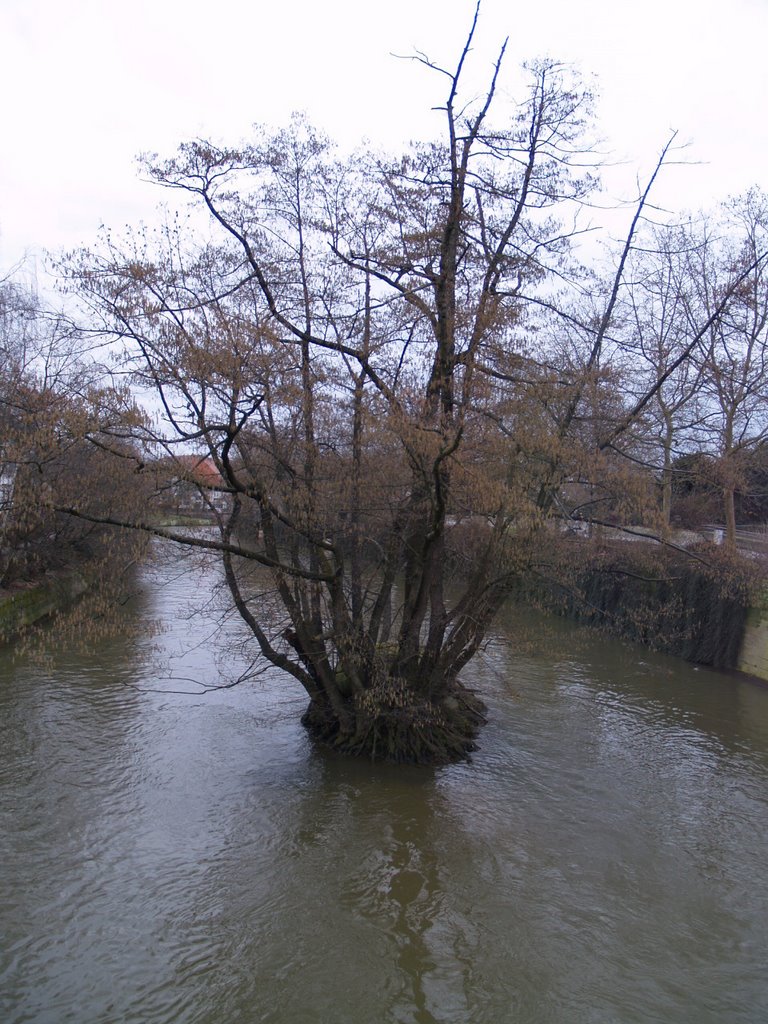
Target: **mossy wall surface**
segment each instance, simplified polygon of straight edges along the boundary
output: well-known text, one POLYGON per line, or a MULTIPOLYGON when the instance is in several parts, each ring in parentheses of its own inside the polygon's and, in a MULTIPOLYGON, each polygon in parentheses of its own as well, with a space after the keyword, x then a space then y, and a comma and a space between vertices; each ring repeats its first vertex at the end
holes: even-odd
POLYGON ((740 671, 753 675, 768 682, 768 593, 766 593, 763 603, 759 606, 750 608, 747 614, 741 647, 736 667, 740 671))

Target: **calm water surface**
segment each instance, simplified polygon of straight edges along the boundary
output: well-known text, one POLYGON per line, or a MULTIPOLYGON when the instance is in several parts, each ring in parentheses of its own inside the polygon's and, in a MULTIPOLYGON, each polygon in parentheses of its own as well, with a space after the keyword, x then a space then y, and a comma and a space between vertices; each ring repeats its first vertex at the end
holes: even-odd
POLYGON ((202 693, 196 683, 228 682, 248 666, 248 641, 237 621, 220 621, 215 572, 168 562, 145 570, 142 593, 126 611, 126 625, 140 629, 81 653, 60 649, 48 667, 0 651, 0 1017, 5 1024, 135 1024, 262 1022, 288 1024, 580 1022, 761 1022, 768 1021, 768 689, 619 644, 596 640, 559 621, 545 623, 511 608, 498 624, 499 643, 474 664, 467 678, 485 694, 491 716, 473 763, 432 771, 384 768, 338 759, 312 748, 297 720, 304 703, 294 683, 271 671, 237 688, 202 693), (203 613, 190 616, 190 605, 212 592, 203 613), (145 624, 159 619, 166 629, 148 638, 145 624))

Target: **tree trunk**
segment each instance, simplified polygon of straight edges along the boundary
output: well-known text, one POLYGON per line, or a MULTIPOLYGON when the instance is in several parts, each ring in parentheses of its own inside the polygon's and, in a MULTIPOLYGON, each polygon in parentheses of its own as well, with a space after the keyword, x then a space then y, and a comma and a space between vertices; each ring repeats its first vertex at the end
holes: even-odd
POLYGON ((671 421, 671 417, 667 417, 663 445, 662 494, 662 506, 661 513, 662 517, 661 530, 663 539, 668 539, 670 531, 671 519, 672 493, 673 476, 672 459, 673 426, 671 421))
POLYGON ((729 485, 724 488, 723 494, 724 500, 725 532, 725 545, 731 549, 735 549, 736 545, 736 529, 735 506, 735 491, 733 485, 729 485))

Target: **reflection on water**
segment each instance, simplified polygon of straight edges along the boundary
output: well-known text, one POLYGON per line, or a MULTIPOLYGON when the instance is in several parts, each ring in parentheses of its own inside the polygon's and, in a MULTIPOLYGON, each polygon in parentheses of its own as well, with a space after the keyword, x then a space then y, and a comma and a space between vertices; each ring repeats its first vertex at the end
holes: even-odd
POLYGON ((491 717, 473 763, 423 772, 351 762, 312 748, 297 720, 304 703, 292 682, 271 671, 230 690, 201 691, 199 684, 226 683, 246 670, 252 657, 247 638, 213 589, 216 574, 194 562, 192 573, 169 561, 148 572, 143 596, 125 613, 143 622, 160 618, 167 627, 155 637, 103 641, 88 655, 61 651, 50 669, 0 654, 0 1020, 49 1024, 277 1022, 474 1022, 761 1022, 768 1018, 765 950, 768 943, 768 690, 581 633, 550 619, 543 643, 516 642, 543 629, 540 620, 510 608, 497 630, 511 642, 490 648, 468 674, 489 702, 491 717), (191 603, 211 592, 203 614, 190 615, 191 603))

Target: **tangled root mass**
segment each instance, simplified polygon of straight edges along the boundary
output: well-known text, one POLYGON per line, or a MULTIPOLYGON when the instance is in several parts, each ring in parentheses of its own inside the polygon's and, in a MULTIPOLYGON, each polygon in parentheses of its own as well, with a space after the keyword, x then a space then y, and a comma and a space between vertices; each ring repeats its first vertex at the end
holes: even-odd
POLYGON ((475 694, 457 682, 437 701, 411 689, 403 680, 388 680, 386 684, 369 689, 348 701, 346 718, 343 722, 328 706, 312 702, 302 718, 302 722, 316 740, 342 753, 378 761, 427 765, 439 765, 464 760, 477 748, 475 741, 480 728, 485 722, 485 705, 475 694))

